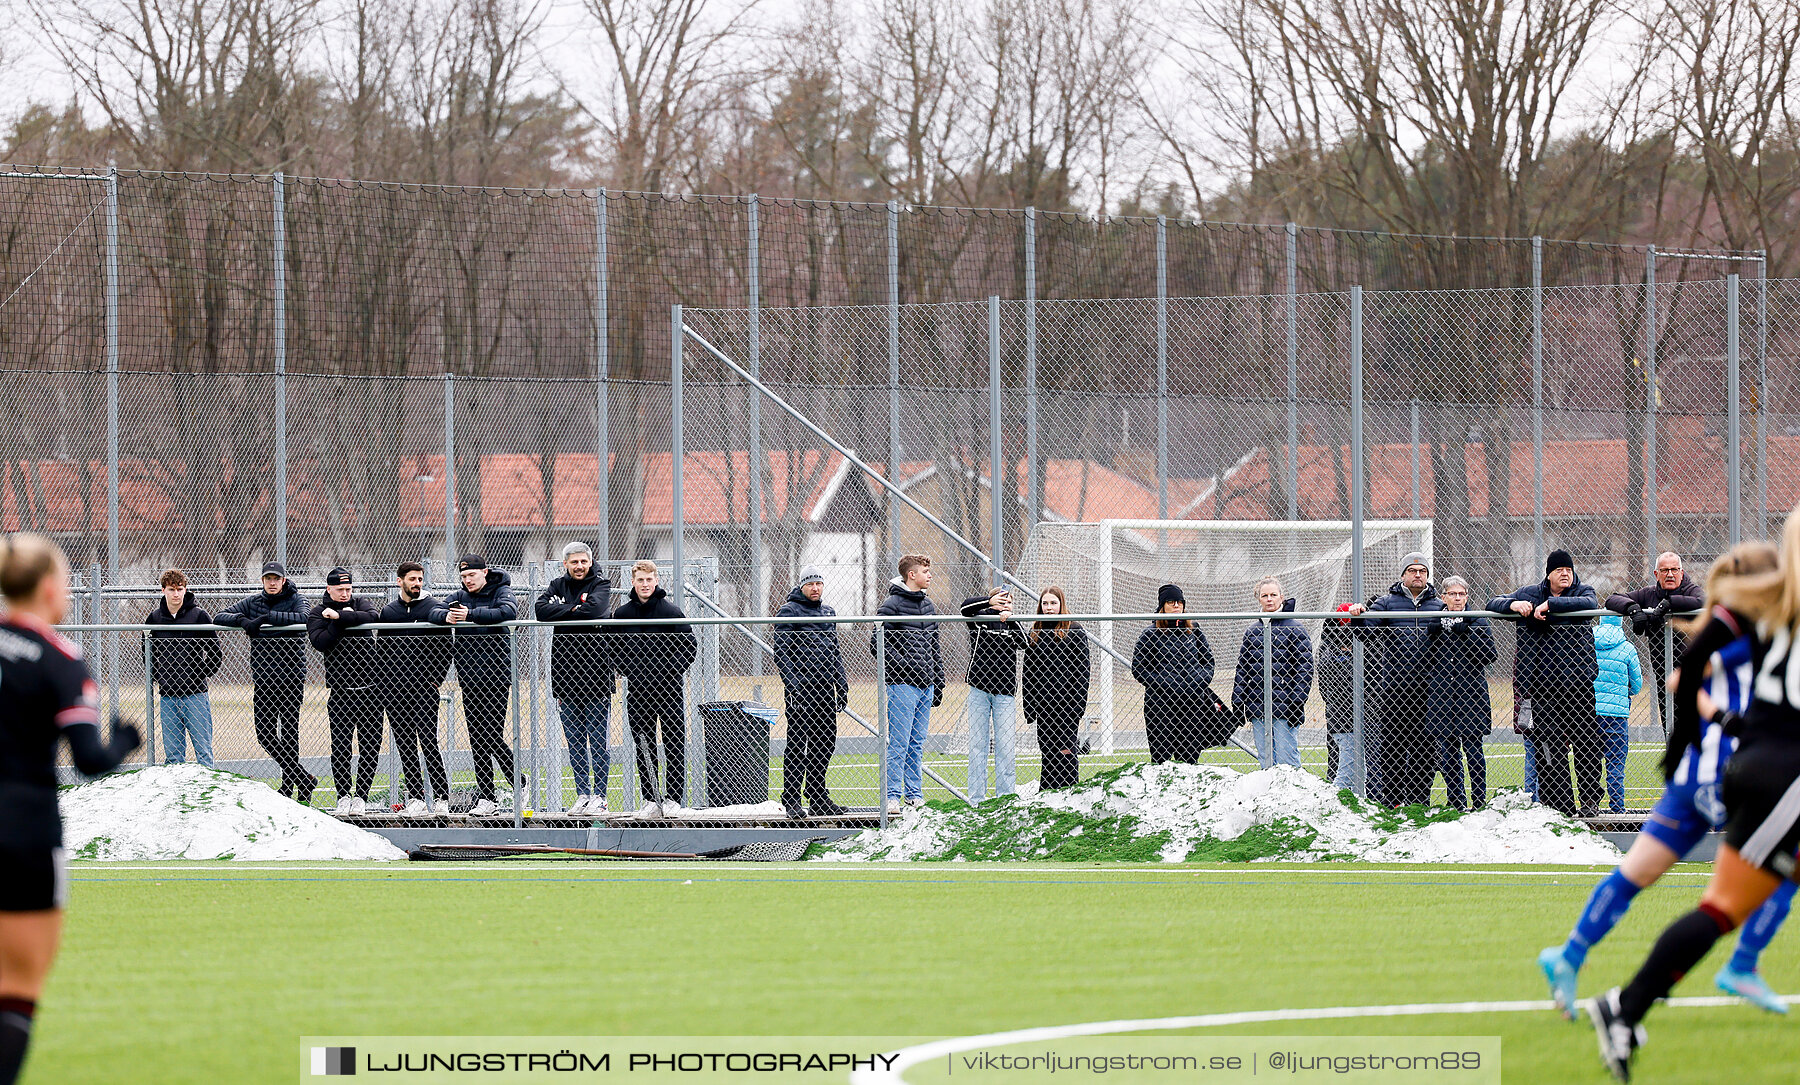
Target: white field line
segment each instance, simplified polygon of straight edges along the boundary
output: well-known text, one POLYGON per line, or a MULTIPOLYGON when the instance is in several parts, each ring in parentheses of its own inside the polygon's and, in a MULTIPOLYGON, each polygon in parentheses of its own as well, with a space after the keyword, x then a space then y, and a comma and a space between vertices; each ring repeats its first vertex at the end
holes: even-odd
MULTIPOLYGON (((1327 1020, 1361 1018, 1553 1011, 1554 1005, 1550 1000, 1532 1000, 1330 1007, 1238 1012, 1145 1019, 1131 1019, 1067 1024, 945 1039, 900 1049, 888 1068, 852 1071, 850 1085, 904 1085, 903 1073, 912 1066, 976 1049, 1121 1033, 1207 1028, 1290 1021, 1327 1020)), ((1706 996, 1667 999, 1667 1006, 1720 1007, 1742 1004, 1736 997, 1706 996)), ((1800 996, 1790 996, 1786 1002, 1800 1002, 1800 996)))
MULTIPOLYGON (((1230 874, 1245 877, 1289 875, 1336 876, 1379 875, 1411 876, 1582 877, 1607 869, 1600 865, 1573 866, 1542 870, 1496 870, 1440 864, 1422 864, 1414 868, 1355 868, 1326 864, 1305 868, 1268 866, 1220 867, 1107 866, 1103 867, 1029 866, 987 866, 977 863, 882 863, 726 864, 719 861, 669 861, 637 862, 621 860, 579 868, 597 874, 601 871, 703 870, 738 873, 761 872, 792 874, 907 873, 936 876, 1007 874, 1064 875, 1111 875, 1152 874, 1174 877, 1230 874)), ((367 874, 391 877, 398 869, 413 874, 466 874, 473 870, 545 871, 558 868, 532 866, 523 861, 481 862, 385 863, 373 866, 321 865, 286 865, 274 860, 250 864, 149 864, 87 860, 70 862, 71 869, 82 874, 122 872, 151 873, 204 873, 250 876, 271 873, 328 872, 343 875, 367 874)), ((1713 871, 1709 865, 1697 870, 1671 870, 1662 877, 1708 878, 1713 871)))

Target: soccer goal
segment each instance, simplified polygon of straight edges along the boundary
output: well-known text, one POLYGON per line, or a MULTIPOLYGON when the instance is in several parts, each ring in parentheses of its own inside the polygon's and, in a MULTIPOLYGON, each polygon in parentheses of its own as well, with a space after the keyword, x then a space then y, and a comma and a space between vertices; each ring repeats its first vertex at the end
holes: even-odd
MULTIPOLYGON (((1036 525, 1019 566, 1022 578, 1035 588, 1054 583, 1066 589, 1073 612, 1095 614, 1153 612, 1159 585, 1173 582, 1183 587, 1189 613, 1254 611, 1253 585, 1265 575, 1275 575, 1300 612, 1322 612, 1362 598, 1397 579, 1400 558, 1412 551, 1432 555, 1432 520, 1365 520, 1362 547, 1365 586, 1351 585, 1352 528, 1349 521, 1109 520, 1093 523, 1041 523, 1036 525)), ((1143 622, 1098 622, 1091 631, 1096 641, 1093 714, 1098 717, 1101 752, 1112 754, 1118 734, 1116 685, 1121 668, 1129 681, 1130 654, 1143 622)), ((1213 645, 1221 677, 1230 673, 1236 637, 1223 635, 1227 627, 1212 623, 1203 626, 1213 645)))

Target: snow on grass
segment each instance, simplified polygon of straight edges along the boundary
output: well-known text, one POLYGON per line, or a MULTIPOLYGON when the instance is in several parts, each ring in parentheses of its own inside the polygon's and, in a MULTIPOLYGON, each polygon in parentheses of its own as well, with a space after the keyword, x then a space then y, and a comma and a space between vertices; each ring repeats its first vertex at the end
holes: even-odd
POLYGON ((192 764, 179 764, 119 773, 63 790, 59 794, 67 851, 72 858, 98 860, 232 859, 243 860, 401 860, 406 854, 377 834, 343 823, 323 812, 286 799, 262 782, 192 764))
POLYGON ((1513 791, 1502 792, 1486 809, 1465 814, 1442 808, 1391 811, 1365 803, 1312 774, 1288 767, 1242 773, 1218 766, 1166 763, 1158 765, 1128 765, 1096 776, 1073 788, 1038 793, 1031 784, 1018 795, 992 800, 977 808, 935 801, 917 813, 892 820, 887 831, 871 830, 825 845, 816 857, 827 860, 1272 861, 1350 860, 1383 862, 1608 864, 1618 861, 1619 851, 1590 829, 1513 791))

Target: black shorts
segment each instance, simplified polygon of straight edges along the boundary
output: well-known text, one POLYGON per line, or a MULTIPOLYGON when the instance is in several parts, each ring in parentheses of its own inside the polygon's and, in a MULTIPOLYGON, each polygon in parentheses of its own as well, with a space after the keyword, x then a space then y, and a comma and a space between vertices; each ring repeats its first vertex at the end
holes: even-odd
POLYGON ((1722 792, 1728 815, 1724 841, 1739 852, 1747 862, 1787 878, 1794 875, 1796 850, 1800 845, 1800 742, 1764 741, 1739 749, 1727 765, 1722 792))
POLYGON ((66 902, 68 879, 64 848, 18 847, 0 845, 0 912, 31 912, 63 908, 66 902))

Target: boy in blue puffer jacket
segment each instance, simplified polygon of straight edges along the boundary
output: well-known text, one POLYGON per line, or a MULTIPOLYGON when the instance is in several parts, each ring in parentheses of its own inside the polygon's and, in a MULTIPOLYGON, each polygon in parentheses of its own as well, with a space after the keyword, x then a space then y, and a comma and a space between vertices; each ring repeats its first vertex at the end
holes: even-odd
POLYGON ((1594 682, 1597 724, 1603 740, 1607 792, 1611 813, 1624 812, 1624 771, 1629 749, 1629 717, 1631 698, 1643 689, 1643 673, 1636 647, 1627 641, 1619 616, 1608 616, 1599 620, 1594 633, 1598 671, 1594 682))

